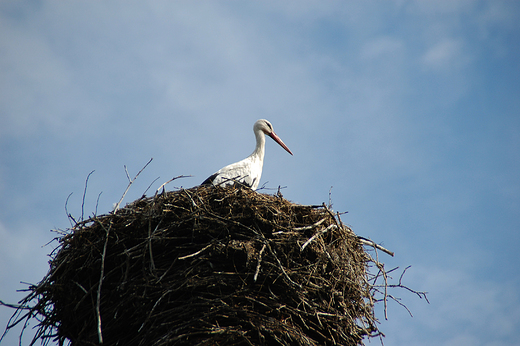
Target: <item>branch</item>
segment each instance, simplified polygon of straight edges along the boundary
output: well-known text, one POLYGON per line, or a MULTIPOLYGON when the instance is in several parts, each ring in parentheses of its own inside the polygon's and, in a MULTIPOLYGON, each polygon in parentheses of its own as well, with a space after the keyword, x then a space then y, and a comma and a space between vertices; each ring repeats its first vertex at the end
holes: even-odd
POLYGON ((360 236, 357 237, 362 244, 365 245, 371 246, 384 252, 393 257, 394 256, 394 252, 390 251, 378 244, 377 244, 371 240, 365 238, 360 236))
MULTIPOLYGON (((162 184, 156 191, 155 195, 157 195, 162 188, 164 188, 164 186, 173 181, 180 178, 192 177, 192 175, 186 175, 188 176, 182 175, 175 177, 162 184)), ((163 191, 164 193, 164 190, 163 191)))
POLYGON ((259 253, 258 257, 258 261, 256 269, 253 280, 256 282, 258 277, 259 272, 261 264, 262 256, 264 251, 266 247, 266 246, 265 242, 262 248, 259 253))
POLYGON ((73 193, 72 191, 68 196, 65 203, 65 209, 67 217, 68 218, 71 225, 71 228, 74 227, 75 224, 77 224, 77 222, 72 215, 68 212, 68 207, 67 209, 68 202, 73 193), (74 221, 74 225, 73 223, 74 221))
POLYGON ((118 210, 120 205, 127 193, 130 187, 137 178, 146 167, 150 164, 153 159, 154 158, 151 158, 142 169, 138 172, 134 178, 131 181, 125 164, 125 170, 129 183, 126 189, 121 198, 115 207, 113 211, 114 213, 118 210))
POLYGON ((146 193, 150 188, 160 177, 158 177, 152 181, 145 191, 144 190, 143 197, 147 196, 146 195, 146 193))
POLYGON ((325 233, 329 230, 333 228, 338 227, 334 224, 332 224, 328 226, 328 227, 317 232, 302 245, 300 250, 303 251, 307 245, 308 245, 317 237, 325 233))
POLYGON ((6 303, 0 300, 0 305, 15 309, 22 309, 29 310, 31 309, 23 305, 17 304, 12 304, 6 303))
POLYGON ((105 264, 106 252, 109 239, 110 226, 107 230, 102 223, 98 220, 99 223, 106 233, 106 237, 103 249, 101 261, 101 266, 99 283, 97 292, 96 303, 97 324, 97 328, 98 338, 99 344, 103 344, 102 328, 102 324, 100 312, 101 292, 102 285, 104 274, 105 264))
POLYGON ((315 228, 325 221, 326 219, 327 218, 323 218, 312 225, 301 227, 297 227, 293 228, 293 231, 297 231, 310 230, 315 228))
POLYGON ((388 319, 387 310, 387 302, 389 298, 396 302, 407 310, 411 317, 413 317, 412 313, 405 304, 402 303, 400 298, 394 296, 388 293, 388 288, 401 288, 406 290, 415 294, 421 298, 423 298, 429 303, 427 296, 427 292, 421 291, 416 291, 402 284, 402 279, 405 273, 411 266, 406 267, 401 274, 399 280, 397 284, 388 284, 388 274, 393 271, 394 271, 400 267, 397 267, 387 271, 384 270, 384 265, 378 262, 377 260, 371 259, 378 269, 378 273, 374 277, 374 281, 371 286, 371 290, 384 296, 380 299, 375 299, 376 303, 377 302, 383 301, 384 305, 384 311, 385 319, 388 319), (383 278, 383 282, 376 285, 377 279, 382 276, 383 278))
POLYGON ((91 175, 92 174, 93 174, 95 170, 92 170, 87 176, 85 183, 84 191, 82 199, 81 212, 81 216, 80 220, 83 221, 84 215, 84 206, 86 195, 88 185, 88 181, 91 175))
POLYGON ((205 250, 214 245, 212 243, 208 245, 196 252, 191 254, 179 257, 177 258, 180 260, 182 260, 196 256, 201 253, 205 250))
POLYGON ((100 197, 102 193, 101 191, 98 195, 96 202, 95 210, 94 215, 97 216, 97 213, 99 202, 100 197))
POLYGON ((427 293, 429 292, 421 291, 416 291, 402 284, 402 279, 405 273, 411 266, 407 266, 403 271, 399 279, 399 281, 397 285, 390 285, 387 287, 397 287, 405 289, 415 294, 421 298, 421 299, 424 298, 428 303, 429 304, 430 303, 427 297, 427 293))

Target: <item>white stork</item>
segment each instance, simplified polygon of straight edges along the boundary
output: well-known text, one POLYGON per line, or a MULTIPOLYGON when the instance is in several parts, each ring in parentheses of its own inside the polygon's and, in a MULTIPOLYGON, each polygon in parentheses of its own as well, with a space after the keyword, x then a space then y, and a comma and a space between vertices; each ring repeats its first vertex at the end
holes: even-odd
POLYGON ((258 187, 262 172, 265 149, 265 135, 269 136, 273 139, 288 152, 293 155, 289 148, 285 145, 283 141, 276 135, 270 122, 264 119, 256 121, 253 128, 256 139, 256 147, 252 154, 243 160, 224 167, 206 179, 201 185, 208 185, 212 184, 216 186, 220 186, 231 185, 238 182, 247 186, 254 190, 258 187))

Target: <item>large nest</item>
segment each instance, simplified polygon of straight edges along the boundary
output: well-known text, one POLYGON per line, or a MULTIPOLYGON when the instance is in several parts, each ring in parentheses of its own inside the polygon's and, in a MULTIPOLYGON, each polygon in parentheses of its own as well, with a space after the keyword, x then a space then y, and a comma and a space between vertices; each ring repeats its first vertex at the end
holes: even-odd
POLYGON ((41 315, 37 338, 57 339, 60 344, 91 345, 157 345, 361 345, 364 337, 378 334, 374 316, 371 287, 367 279, 369 256, 352 230, 325 206, 307 206, 291 203, 279 195, 273 196, 234 186, 225 188, 196 187, 140 199, 113 213, 94 217, 75 224, 70 233, 60 238, 60 245, 53 254, 50 271, 41 283, 33 288, 32 299, 38 298, 32 313, 41 315))

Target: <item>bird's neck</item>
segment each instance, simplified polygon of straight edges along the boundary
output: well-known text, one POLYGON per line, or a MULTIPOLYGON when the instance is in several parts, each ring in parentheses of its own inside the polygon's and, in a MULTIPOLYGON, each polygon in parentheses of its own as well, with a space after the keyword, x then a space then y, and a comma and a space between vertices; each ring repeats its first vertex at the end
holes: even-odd
POLYGON ((264 158, 265 152, 265 136, 263 132, 261 131, 257 131, 259 132, 255 132, 256 140, 256 147, 252 154, 250 156, 260 160, 262 163, 264 158))

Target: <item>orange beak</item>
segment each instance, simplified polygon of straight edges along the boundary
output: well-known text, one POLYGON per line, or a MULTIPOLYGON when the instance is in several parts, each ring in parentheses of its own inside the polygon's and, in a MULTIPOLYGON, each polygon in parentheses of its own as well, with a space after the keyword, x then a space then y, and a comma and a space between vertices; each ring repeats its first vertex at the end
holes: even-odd
POLYGON ((269 134, 267 134, 281 146, 289 153, 292 155, 294 154, 291 151, 279 137, 273 131, 269 134))

